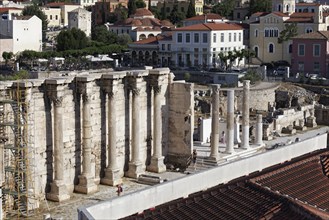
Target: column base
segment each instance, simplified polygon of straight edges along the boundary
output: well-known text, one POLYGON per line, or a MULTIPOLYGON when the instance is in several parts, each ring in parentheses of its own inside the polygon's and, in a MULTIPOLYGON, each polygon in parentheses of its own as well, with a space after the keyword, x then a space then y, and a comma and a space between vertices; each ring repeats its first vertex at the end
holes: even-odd
POLYGON ((207 158, 207 162, 208 161, 212 163, 218 164, 219 160, 219 155, 217 156, 211 156, 207 158))
POLYGON ((65 201, 70 199, 70 194, 69 196, 68 191, 66 185, 61 182, 62 181, 56 181, 56 180, 50 184, 51 186, 51 192, 46 194, 46 198, 49 200, 57 202, 60 202, 65 201))
POLYGON ((151 158, 151 163, 147 168, 148 171, 158 173, 162 173, 166 171, 166 167, 164 163, 163 164, 164 157, 162 156, 158 158, 154 157, 151 158))
POLYGON ((81 175, 77 178, 79 178, 79 184, 74 186, 74 191, 79 193, 88 194, 93 193, 98 191, 98 187, 95 183, 94 180, 95 179, 91 177, 87 177, 83 175, 81 175))
POLYGON ((129 165, 129 169, 125 174, 126 176, 131 178, 135 178, 137 179, 140 174, 144 174, 145 173, 145 169, 144 171, 143 166, 141 162, 130 162, 129 165))
POLYGON ((112 186, 115 186, 122 183, 122 179, 120 175, 119 169, 111 169, 107 168, 105 171, 105 177, 101 179, 101 184, 112 186))

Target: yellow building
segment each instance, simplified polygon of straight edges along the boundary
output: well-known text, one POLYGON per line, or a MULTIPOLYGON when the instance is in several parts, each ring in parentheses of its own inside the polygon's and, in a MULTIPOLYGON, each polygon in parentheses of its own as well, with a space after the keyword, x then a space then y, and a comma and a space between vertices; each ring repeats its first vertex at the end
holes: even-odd
POLYGON ((322 6, 318 5, 312 13, 296 12, 295 13, 296 5, 294 0, 273 0, 272 5, 272 12, 270 13, 259 12, 254 14, 250 17, 250 48, 256 52, 256 58, 252 59, 254 63, 269 63, 275 61, 283 60, 291 62, 292 44, 291 40, 284 41, 279 44, 278 38, 280 34, 287 26, 292 24, 297 25, 297 34, 301 34, 316 31, 322 31, 327 30, 327 26, 329 25, 329 17, 324 15, 322 6))
MULTIPOLYGON (((165 11, 167 15, 169 15, 173 8, 175 4, 178 4, 178 11, 183 13, 186 14, 188 9, 188 5, 190 4, 190 0, 165 0, 165 3, 163 2, 158 2, 157 7, 160 12, 164 6, 165 5, 165 11)), ((204 0, 192 0, 192 4, 196 7, 195 8, 196 15, 201 15, 203 14, 203 10, 204 0)))

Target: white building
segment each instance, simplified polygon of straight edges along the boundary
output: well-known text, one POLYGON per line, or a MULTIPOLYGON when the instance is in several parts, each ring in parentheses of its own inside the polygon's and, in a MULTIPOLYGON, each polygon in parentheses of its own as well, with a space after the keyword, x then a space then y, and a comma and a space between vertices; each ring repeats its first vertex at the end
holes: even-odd
POLYGON ((45 7, 41 8, 42 12, 46 15, 48 22, 48 27, 53 27, 60 26, 62 25, 61 10, 60 8, 54 8, 45 7))
POLYGON ((73 28, 77 28, 81 30, 85 33, 87 37, 90 37, 91 35, 91 12, 81 8, 79 8, 67 13, 68 14, 68 27, 69 29, 73 28))
MULTIPOLYGON (((20 16, 12 17, 10 16, 6 19, 0 19, 0 31, 1 35, 0 40, 0 55, 5 51, 8 52, 12 52, 16 54, 25 50, 42 51, 42 21, 36 16, 20 16)), ((1 55, 0 58, 2 59, 1 55)))
MULTIPOLYGON (((239 25, 224 23, 205 23, 203 24, 198 24, 175 29, 173 30, 172 41, 159 41, 159 58, 162 64, 163 65, 190 66, 216 67, 222 64, 218 56, 220 52, 227 53, 228 51, 241 50, 245 48, 243 41, 243 30, 239 25)), ((240 61, 241 66, 244 64, 244 60, 240 61)), ((239 62, 235 61, 234 66, 239 62)))

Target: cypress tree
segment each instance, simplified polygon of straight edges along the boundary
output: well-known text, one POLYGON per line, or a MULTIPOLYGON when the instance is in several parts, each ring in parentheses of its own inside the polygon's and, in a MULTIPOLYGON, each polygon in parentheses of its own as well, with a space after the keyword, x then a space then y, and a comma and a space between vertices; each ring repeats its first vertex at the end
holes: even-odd
POLYGON ((131 14, 135 14, 137 8, 135 0, 129 0, 128 5, 128 16, 133 15, 131 14))
POLYGON ((195 8, 193 4, 192 5, 192 0, 190 0, 190 2, 188 6, 187 15, 186 13, 186 18, 190 18, 196 16, 195 8))

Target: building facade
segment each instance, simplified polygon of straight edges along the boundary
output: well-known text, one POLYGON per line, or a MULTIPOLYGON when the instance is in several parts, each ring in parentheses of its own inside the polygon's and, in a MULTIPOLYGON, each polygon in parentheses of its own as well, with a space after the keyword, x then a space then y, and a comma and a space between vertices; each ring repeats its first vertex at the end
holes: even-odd
POLYGON ((85 33, 87 37, 90 37, 91 35, 91 12, 81 8, 79 8, 67 13, 68 14, 68 27, 69 29, 73 28, 77 28, 81 30, 85 33))
MULTIPOLYGON (((172 42, 161 42, 159 45, 159 50, 160 54, 167 51, 168 48, 170 48, 172 60, 172 64, 176 66, 180 66, 184 67, 195 66, 195 67, 202 66, 203 68, 218 67, 222 65, 221 61, 218 56, 221 52, 225 54, 229 51, 240 50, 244 49, 243 40, 243 30, 239 25, 224 23, 207 23, 203 24, 199 24, 175 29, 172 36, 172 42)), ((162 56, 160 55, 160 60, 162 60, 162 56)), ((239 64, 243 64, 243 60, 242 62, 239 64)))
POLYGON ((329 77, 329 31, 318 31, 315 32, 299 35, 293 38, 291 70, 294 73, 300 73, 305 75, 306 73, 313 74, 318 74, 323 77, 329 77))
POLYGON ((329 23, 329 19, 323 12, 323 7, 320 5, 316 7, 314 13, 310 12, 309 13, 295 12, 296 9, 295 0, 273 0, 272 5, 272 13, 255 13, 250 18, 250 48, 255 51, 256 57, 253 61, 256 63, 266 63, 274 61, 285 60, 289 62, 291 61, 292 45, 291 39, 285 40, 281 42, 278 41, 281 32, 289 28, 288 26, 297 25, 297 34, 301 34, 316 31, 322 31, 327 30, 329 23))
POLYGON ((42 23, 40 19, 36 16, 17 16, 13 17, 9 16, 8 19, 4 19, 0 20, 0 30, 1 36, 0 43, 0 55, 6 50, 6 52, 12 52, 16 54, 25 50, 42 51, 42 23), (3 43, 7 46, 2 46, 3 43), (12 40, 12 43, 9 41, 12 40))

